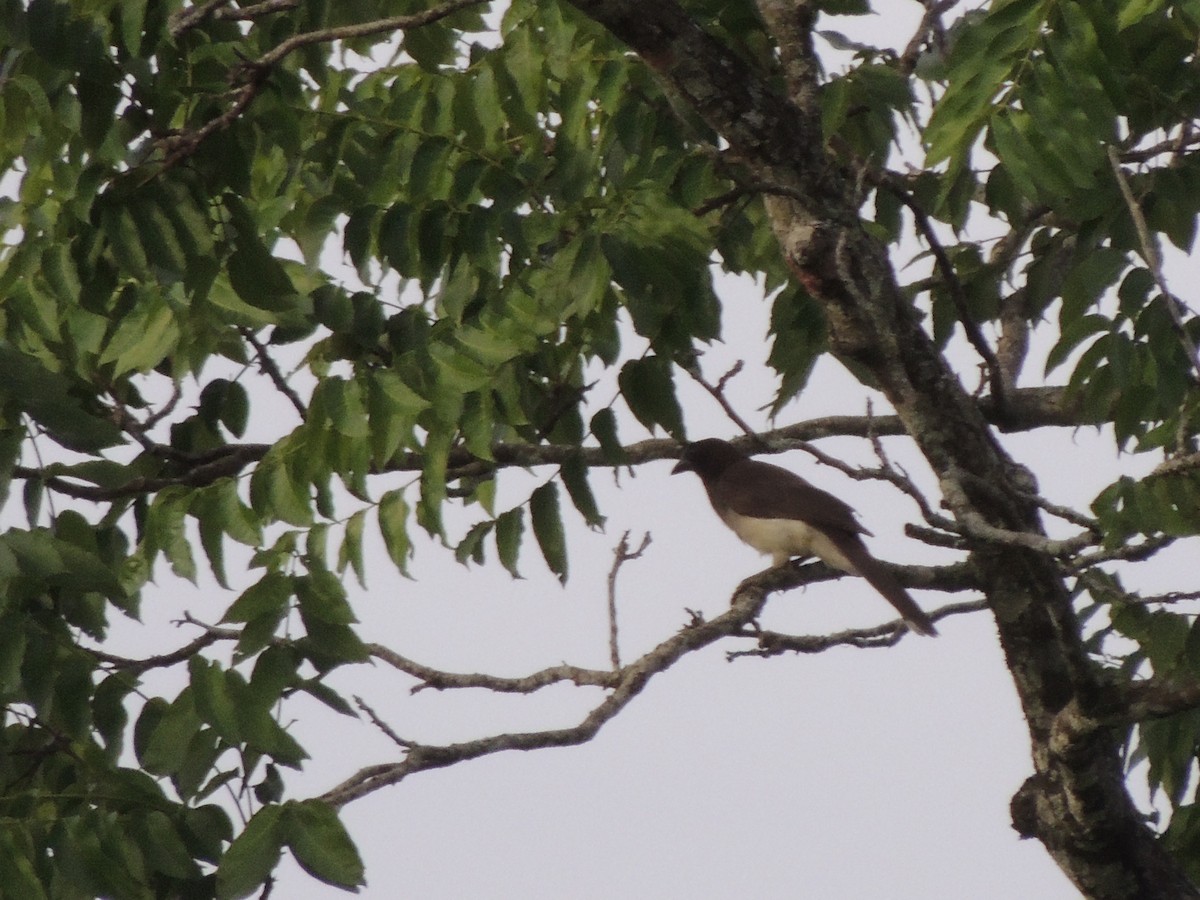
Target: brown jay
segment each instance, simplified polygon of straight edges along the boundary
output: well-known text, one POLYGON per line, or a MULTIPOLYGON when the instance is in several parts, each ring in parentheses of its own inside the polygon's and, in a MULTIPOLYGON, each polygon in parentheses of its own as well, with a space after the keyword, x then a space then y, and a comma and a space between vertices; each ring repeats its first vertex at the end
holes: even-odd
POLYGON ((692 471, 700 476, 714 510, 742 541, 762 553, 771 555, 776 566, 791 558, 814 556, 836 569, 863 577, 897 609, 912 631, 925 635, 937 635, 934 624, 892 574, 870 554, 860 535, 872 534, 857 521, 853 509, 840 499, 812 485, 785 468, 753 459, 725 440, 707 439, 688 444, 671 474, 692 471))

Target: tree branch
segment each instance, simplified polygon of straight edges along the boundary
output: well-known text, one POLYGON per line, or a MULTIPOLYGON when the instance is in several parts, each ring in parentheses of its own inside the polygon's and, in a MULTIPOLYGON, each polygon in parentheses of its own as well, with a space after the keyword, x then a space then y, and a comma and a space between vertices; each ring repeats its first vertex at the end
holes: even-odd
MULTIPOLYGON (((744 657, 768 658, 788 652, 807 654, 815 654, 840 646, 847 646, 865 649, 875 649, 893 646, 911 632, 902 618, 873 627, 847 630, 829 635, 792 635, 750 627, 736 636, 755 640, 758 646, 751 650, 730 651, 726 655, 729 660, 744 657)), ((946 605, 928 614, 936 622, 952 616, 976 613, 989 609, 985 598, 946 605)))
POLYGON ((1122 167, 1117 149, 1110 145, 1108 149, 1108 157, 1116 180, 1137 233, 1142 255, 1161 293, 1180 343, 1191 366, 1193 379, 1200 378, 1200 352, 1189 334, 1183 317, 1184 303, 1173 294, 1166 282, 1157 241, 1152 235, 1122 167))
POLYGON ((639 694, 655 675, 668 669, 683 656, 736 632, 757 617, 774 587, 772 571, 744 580, 735 591, 730 610, 712 620, 689 626, 617 672, 597 673, 612 679, 611 693, 576 726, 538 732, 501 734, 461 743, 439 746, 413 744, 400 762, 367 767, 321 796, 322 800, 338 807, 401 781, 418 772, 442 767, 507 750, 530 750, 556 746, 572 746, 588 741, 639 694))
MULTIPOLYGON (((182 456, 171 465, 188 467, 178 474, 153 477, 139 476, 115 487, 81 484, 55 473, 55 467, 15 466, 13 478, 42 481, 47 488, 65 496, 98 503, 138 496, 146 496, 172 486, 204 487, 223 477, 231 477, 266 456, 271 444, 231 444, 188 459, 182 456)), ((558 444, 499 443, 493 446, 493 460, 481 461, 460 445, 449 453, 447 477, 453 479, 482 474, 502 468, 560 465, 577 455, 587 467, 609 467, 613 465, 600 448, 558 444)), ((758 433, 758 437, 742 446, 754 452, 779 452, 809 441, 838 436, 860 437, 898 435, 906 433, 898 416, 825 416, 758 433)), ((1029 388, 1012 393, 1002 416, 988 397, 980 401, 980 408, 1008 432, 1028 431, 1043 427, 1073 427, 1093 423, 1060 388, 1029 388)), ((620 467, 679 457, 679 444, 672 439, 651 439, 627 446, 620 467)), ((425 455, 415 451, 397 455, 386 471, 422 471, 425 455)), ((751 440, 743 437, 733 443, 751 440)))
POLYGON ((260 368, 270 379, 278 391, 288 399, 303 420, 307 418, 307 408, 297 393, 287 382, 279 368, 267 351, 266 346, 256 337, 251 329, 244 327, 239 330, 243 337, 255 349, 260 368))
POLYGON ((1000 363, 980 327, 971 314, 965 290, 954 266, 938 237, 927 214, 915 197, 896 183, 884 173, 872 178, 877 186, 889 191, 909 209, 913 216, 915 225, 933 256, 935 264, 954 306, 960 323, 969 342, 981 358, 988 373, 988 383, 995 402, 1002 408, 1007 394, 1005 381, 1000 363))
POLYGON ((645 533, 637 549, 631 551, 628 541, 629 532, 625 530, 614 553, 614 561, 607 578, 608 600, 610 662, 615 671, 621 668, 619 650, 616 593, 616 581, 620 569, 626 562, 640 558, 648 548, 652 540, 649 532, 645 533))
MULTIPOLYGON (((271 69, 292 53, 303 47, 321 43, 330 43, 415 28, 431 24, 465 9, 491 2, 491 0, 449 0, 443 4, 409 15, 401 15, 349 25, 316 30, 293 35, 256 59, 247 61, 232 74, 240 84, 232 93, 232 101, 226 110, 203 125, 174 135, 162 143, 166 152, 163 168, 171 168, 194 153, 202 142, 213 134, 229 127, 250 105, 265 86, 271 69)), ((172 33, 177 35, 195 26, 207 16, 221 13, 224 0, 217 0, 182 12, 171 24, 172 33)), ((228 18, 250 18, 287 7, 287 0, 276 0, 244 8, 228 18)))

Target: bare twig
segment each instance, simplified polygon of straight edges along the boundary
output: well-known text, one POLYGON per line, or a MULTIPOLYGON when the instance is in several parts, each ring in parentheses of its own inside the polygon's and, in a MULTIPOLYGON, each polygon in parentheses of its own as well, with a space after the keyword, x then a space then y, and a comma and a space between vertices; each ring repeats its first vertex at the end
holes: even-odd
POLYGON ((105 502, 135 496, 148 495, 172 486, 203 487, 221 478, 236 475, 245 466, 262 458, 271 447, 264 444, 247 444, 222 447, 220 455, 210 460, 194 463, 194 467, 177 476, 151 478, 138 476, 123 484, 112 488, 79 484, 57 475, 47 476, 43 468, 14 467, 13 474, 14 478, 42 480, 49 489, 69 497, 96 502, 105 502))
POLYGON ((1115 561, 1138 562, 1150 558, 1175 541, 1177 537, 1169 535, 1147 536, 1141 543, 1124 545, 1110 549, 1101 549, 1085 555, 1081 555, 1072 561, 1069 568, 1074 572, 1081 572, 1101 563, 1115 561))
MULTIPOLYGON (((874 452, 880 464, 877 470, 871 470, 907 494, 916 504, 926 522, 938 525, 946 520, 934 512, 933 508, 905 470, 900 466, 892 462, 885 450, 880 435, 871 429, 867 436, 871 443, 874 452)), ((866 416, 869 423, 875 420, 873 406, 868 399, 866 416)))
POLYGON ((689 366, 685 367, 685 371, 715 399, 731 420, 749 436, 754 437, 758 434, 734 409, 726 397, 724 391, 726 386, 731 379, 741 372, 744 366, 744 361, 738 360, 719 380, 717 384, 713 385, 708 382, 700 369, 698 361, 689 366))
MULTIPOLYGON (((439 768, 507 750, 528 750, 585 743, 637 696, 653 676, 665 671, 680 659, 725 637, 749 634, 771 593, 819 580, 838 577, 842 574, 818 563, 799 568, 783 566, 766 570, 743 581, 733 593, 730 609, 709 621, 695 615, 685 627, 638 659, 615 671, 605 672, 561 666, 521 679, 499 679, 488 676, 453 676, 416 666, 415 673, 432 687, 473 686, 524 692, 561 680, 601 685, 611 692, 575 726, 532 733, 504 733, 452 745, 434 746, 413 743, 403 761, 366 767, 326 793, 320 798, 338 807, 425 770, 439 768)), ((968 572, 962 567, 947 567, 959 580, 946 589, 968 589, 972 583, 968 572)), ((371 655, 413 672, 413 665, 370 646, 371 655)), ((958 613, 960 605, 952 605, 934 614, 935 618, 958 613)), ((870 642, 872 629, 867 629, 856 639, 870 642)))
MULTIPOLYGON (((911 631, 901 618, 878 626, 847 630, 828 635, 792 635, 749 627, 735 636, 752 639, 758 643, 754 649, 731 651, 726 654, 728 660, 746 657, 768 658, 789 652, 807 654, 820 653, 839 646, 846 646, 864 649, 874 649, 894 646, 911 631)), ((980 599, 946 605, 929 614, 935 622, 953 616, 975 613, 988 609, 987 600, 980 599)))
POLYGON ((997 358, 981 328, 971 315, 965 290, 950 258, 940 241, 925 210, 913 195, 884 173, 874 173, 870 178, 877 186, 888 191, 898 198, 911 212, 916 226, 933 256, 936 267, 942 278, 968 341, 979 355, 987 371, 990 390, 998 405, 1003 409, 1007 395, 1003 371, 997 358))
MULTIPOLYGON (((270 443, 230 444, 202 453, 186 455, 186 471, 162 477, 139 476, 112 487, 78 483, 42 466, 15 466, 13 478, 42 481, 49 490, 77 499, 99 502, 149 495, 171 486, 203 487, 222 477, 236 476, 243 468, 262 459, 271 448, 270 443)), ((447 478, 451 480, 509 467, 560 466, 571 457, 578 457, 586 467, 628 467, 655 460, 676 459, 681 449, 674 439, 651 439, 627 445, 619 462, 613 462, 601 448, 561 444, 498 443, 492 446, 493 460, 479 460, 463 445, 451 449, 447 462, 447 478)), ((815 440, 834 436, 905 435, 904 425, 897 415, 867 417, 859 416, 832 416, 816 418, 759 433, 751 448, 756 452, 779 452, 815 440)), ((1072 427, 1095 423, 1095 419, 1081 412, 1063 388, 1028 388, 1011 395, 1001 427, 1008 433, 1046 427, 1072 427)), ((423 471, 424 454, 415 451, 396 454, 383 472, 423 471)), ((985 414, 995 420, 995 407, 988 397, 981 401, 985 414)), ((750 442, 747 437, 734 442, 750 442)), ((844 465, 831 460, 830 465, 844 465)))
POLYGON ((962 495, 962 486, 953 479, 945 478, 942 482, 943 492, 952 508, 960 511, 957 517, 958 530, 966 537, 991 543, 1030 549, 1055 557, 1073 557, 1085 548, 1097 544, 1098 535, 1091 529, 1067 539, 1053 539, 1035 532, 1019 532, 993 526, 981 515, 970 510, 962 495))
POLYGON ((1142 605, 1169 605, 1191 601, 1200 600, 1200 591, 1173 591, 1155 595, 1126 594, 1126 601, 1142 605))
POLYGON ((300 415, 301 419, 305 419, 307 415, 307 410, 301 398, 287 382, 278 366, 268 352, 266 347, 249 328, 244 327, 239 330, 243 337, 255 349, 260 368, 270 379, 274 385, 289 401, 300 415))
POLYGON ((258 3, 236 8, 218 8, 213 13, 214 18, 226 20, 253 20, 273 13, 291 10, 299 7, 301 0, 264 0, 258 3))
MULTIPOLYGON (((239 636, 237 632, 231 632, 227 635, 209 630, 187 644, 171 652, 144 658, 128 658, 112 654, 93 648, 83 648, 100 662, 114 669, 137 675, 152 669, 172 666, 185 661, 202 649, 222 639, 235 639, 239 636)), ((189 618, 188 624, 201 624, 189 618)))
POLYGON ((1086 529, 1098 537, 1101 533, 1101 527, 1096 519, 1069 507, 1054 503, 1034 493, 1027 493, 1024 497, 1049 514, 1077 526, 1086 529))
POLYGON ((1172 456, 1165 459, 1154 468, 1149 477, 1180 474, 1190 472, 1200 468, 1200 453, 1190 453, 1182 455, 1172 456))
POLYGON ((145 421, 142 425, 143 429, 148 430, 152 428, 159 422, 171 414, 175 409, 182 396, 182 387, 179 380, 174 380, 172 384, 172 392, 166 403, 147 417, 145 421))
POLYGON ((272 67, 297 49, 319 43, 329 43, 422 27, 441 20, 470 7, 486 4, 492 0, 448 0, 444 3, 413 14, 394 16, 366 22, 300 33, 285 40, 253 63, 254 67, 272 67))
POLYGON ((614 670, 620 669, 620 663, 616 600, 616 583, 618 572, 625 562, 640 558, 652 541, 649 531, 645 533, 637 549, 630 552, 628 540, 630 531, 625 531, 614 552, 614 561, 607 578, 608 594, 609 636, 610 660, 614 670))
POLYGON ((508 750, 530 750, 548 747, 578 745, 589 740, 640 693, 653 676, 668 669, 682 657, 739 630, 759 614, 772 588, 774 572, 768 571, 745 581, 737 588, 730 610, 717 618, 680 631, 637 660, 608 675, 615 680, 610 694, 575 726, 538 732, 506 733, 455 744, 438 746, 413 744, 403 761, 367 767, 324 794, 320 799, 338 807, 403 780, 413 774, 508 750))
POLYGON ((1165 154, 1169 154, 1173 157, 1200 143, 1200 136, 1192 128, 1192 123, 1186 122, 1179 136, 1167 139, 1157 144, 1138 150, 1127 150, 1120 153, 1119 158, 1123 163, 1143 163, 1165 154))
POLYGON ((208 0, 208 2, 186 8, 173 13, 170 17, 168 23, 168 31, 172 38, 177 38, 190 29, 195 27, 219 8, 227 4, 230 0, 208 0))
POLYGON ((1151 233, 1120 162, 1120 158, 1116 147, 1109 145, 1108 156, 1113 172, 1137 233, 1142 257, 1152 274, 1165 302, 1178 338, 1192 368, 1193 377, 1200 378, 1200 354, 1195 343, 1187 332, 1183 311, 1188 308, 1168 287, 1162 267, 1161 256, 1156 239, 1151 233))
POLYGON ((360 696, 355 695, 354 699, 356 704, 368 717, 377 728, 398 746, 407 750, 414 746, 413 742, 401 737, 385 722, 377 715, 373 708, 366 703, 360 696))
POLYGON ((582 686, 614 687, 617 682, 616 673, 606 670, 590 669, 564 664, 546 668, 522 677, 506 677, 475 673, 449 673, 411 660, 382 645, 368 642, 366 649, 369 655, 419 680, 420 684, 411 689, 413 694, 426 689, 436 690, 478 688, 500 693, 531 693, 549 685, 566 682, 582 686))

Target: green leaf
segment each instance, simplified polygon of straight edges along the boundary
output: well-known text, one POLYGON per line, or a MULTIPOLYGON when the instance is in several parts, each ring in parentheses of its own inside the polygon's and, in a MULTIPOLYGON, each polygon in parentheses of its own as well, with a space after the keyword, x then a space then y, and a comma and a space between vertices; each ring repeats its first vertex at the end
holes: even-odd
POLYGON ((305 527, 311 524, 313 517, 310 497, 306 485, 299 484, 281 460, 279 454, 273 455, 269 454, 257 467, 251 477, 251 504, 254 510, 263 516, 272 516, 290 524, 305 527))
POLYGON ((334 810, 318 799, 286 803, 283 808, 282 831, 283 838, 299 865, 308 873, 322 882, 353 891, 364 884, 364 866, 356 848, 334 810))
POLYGON ((146 771, 152 774, 165 775, 178 771, 188 747, 201 725, 201 721, 195 710, 190 689, 186 689, 162 711, 147 737, 144 749, 139 756, 139 760, 146 771))
POLYGON ((520 506, 502 513, 497 519, 495 531, 498 556, 502 564, 514 578, 521 578, 517 565, 520 543, 524 528, 524 513, 520 506))
POLYGON ((272 312, 284 312, 294 309, 299 299, 295 286, 281 262, 270 252, 260 236, 262 228, 242 200, 228 193, 224 199, 236 234, 235 249, 226 262, 230 283, 238 297, 252 307, 272 312))
POLYGON ((611 407, 605 407, 597 412, 590 421, 590 430, 597 439, 606 461, 611 465, 618 465, 627 462, 627 456, 617 434, 617 424, 616 416, 611 407))
POLYGON ((344 572, 348 564, 352 569, 360 586, 366 588, 365 568, 363 554, 363 539, 366 517, 366 510, 360 510, 354 514, 346 521, 343 541, 339 549, 338 562, 338 573, 344 572))
POLYGON ((412 554, 412 545, 407 530, 409 508, 402 490, 391 490, 381 498, 378 509, 378 517, 380 529, 388 554, 402 575, 409 577, 408 564, 412 554))
POLYGON ((17 836, 21 831, 17 828, 11 826, 0 830, 0 883, 4 883, 6 892, 11 892, 11 896, 23 898, 27 900, 48 900, 48 896, 30 858, 17 846, 18 842, 17 836))
POLYGON ((1165 5, 1166 0, 1123 0, 1117 15, 1117 30, 1123 30, 1155 13, 1165 5))
POLYGON ((84 453, 91 453, 123 443, 123 436, 119 427, 110 420, 93 416, 74 395, 74 385, 68 378, 48 370, 38 361, 0 342, 0 379, 9 397, 15 398, 34 420, 44 428, 51 438, 69 449, 84 453))
POLYGON ((347 625, 357 622, 340 580, 330 572, 317 570, 303 576, 297 576, 294 581, 301 614, 306 623, 314 621, 338 625, 347 625))
POLYGON ((561 478, 575 507, 583 517, 588 526, 595 529, 601 529, 606 519, 599 511, 587 477, 588 471, 580 455, 575 454, 569 457, 563 464, 560 471, 561 478))
POLYGON ((559 504, 557 483, 549 482, 535 489, 530 499, 531 518, 534 534, 548 567, 557 575, 560 581, 565 584, 568 573, 568 569, 565 540, 559 504))
POLYGON ((235 622, 248 622, 266 615, 282 616, 293 593, 292 579, 288 576, 275 572, 269 572, 255 584, 245 590, 226 612, 221 621, 226 623, 235 622))
POLYGON ((469 529, 467 533, 454 550, 456 561, 465 565, 469 559, 480 565, 484 562, 483 540, 495 527, 495 521, 484 521, 476 524, 469 529))
POLYGON ((282 807, 273 805, 262 808, 250 819, 242 833, 238 835, 225 853, 217 870, 217 897, 221 900, 239 900, 257 891, 278 864, 286 836, 282 807))
POLYGON ((681 411, 675 393, 671 365, 669 361, 657 356, 648 356, 643 358, 629 361, 622 368, 618 378, 621 393, 633 414, 652 433, 658 425, 678 440, 686 440, 681 411))
POLYGON ((231 744, 238 744, 240 740, 235 701, 226 688, 226 673, 217 663, 209 661, 200 656, 193 656, 187 662, 196 709, 202 719, 215 728, 218 734, 231 744))
POLYGON ((196 878, 199 874, 199 868, 181 837, 175 824, 165 813, 159 810, 151 810, 146 814, 141 831, 140 846, 144 848, 147 855, 147 860, 156 870, 174 878, 187 879, 196 878))

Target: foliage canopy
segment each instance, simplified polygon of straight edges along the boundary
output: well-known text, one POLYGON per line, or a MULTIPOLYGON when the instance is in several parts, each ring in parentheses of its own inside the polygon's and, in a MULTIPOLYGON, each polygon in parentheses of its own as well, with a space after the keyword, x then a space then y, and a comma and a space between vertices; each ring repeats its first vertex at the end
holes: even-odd
MULTIPOLYGON (((569 575, 562 505, 600 525, 588 471, 674 456, 689 419, 674 390, 723 326, 715 272, 752 274, 772 305, 773 414, 784 412, 822 353, 833 353, 867 386, 881 389, 941 480, 951 515, 926 517, 970 557, 922 588, 970 582, 994 609, 1036 747, 1069 726, 1092 741, 1085 760, 1040 758, 1013 814, 1089 896, 1122 896, 1083 850, 1098 825, 1056 821, 1047 783, 1085 769, 1108 785, 1125 741, 1174 812, 1161 836, 1136 821, 1122 783, 1096 814, 1118 843, 1133 835, 1153 848, 1120 863, 1142 890, 1159 852, 1166 870, 1200 877, 1200 814, 1190 795, 1200 731, 1196 710, 1200 635, 1173 595, 1150 598, 1125 590, 1117 560, 1141 560, 1200 529, 1197 322, 1165 282, 1158 244, 1192 252, 1199 204, 1200 2, 1001 0, 943 22, 953 3, 931 3, 903 54, 847 39, 841 17, 889 10, 863 1, 648 4, 374 0, 182 5, 172 0, 6 0, 0 8, 0 224, 0 488, 8 501, 0 548, 0 881, 26 897, 249 896, 268 880, 285 847, 313 877, 349 889, 363 882, 363 867, 335 809, 408 774, 505 748, 585 741, 658 670, 752 621, 769 591, 800 583, 775 573, 738 594, 728 617, 677 636, 631 666, 563 677, 611 689, 594 724, 566 736, 501 735, 488 744, 411 748, 402 767, 356 777, 321 799, 285 796, 278 767, 301 767, 308 753, 281 723, 287 698, 304 692, 351 717, 356 711, 324 681, 330 671, 387 655, 358 631, 342 577, 365 581, 364 541, 377 531, 401 574, 421 528, 460 562, 495 559, 516 576, 531 544, 561 581, 569 575), (1088 511, 1043 510, 1068 520, 1079 537, 1051 543, 1004 460, 1000 431, 1110 424, 1117 449, 1162 457, 1154 476, 1111 484, 1088 511), (229 544, 250 547, 254 581, 187 645, 151 658, 125 659, 103 649, 112 617, 137 617, 143 590, 158 571, 195 579, 201 558, 224 588, 229 544), (540 484, 515 506, 498 503, 496 485, 510 466, 536 469, 540 484), (1031 332, 1054 331, 1046 373, 1022 372, 1031 332), (954 340, 974 349, 984 374, 975 393, 973 363, 954 373, 940 352, 954 340), (924 274, 900 285, 887 257, 907 253, 921 240, 924 274), (618 371, 616 399, 590 397, 590 372, 618 371), (442 520, 448 503, 474 510, 474 526, 456 534, 442 520), (244 826, 215 797, 225 784, 239 787, 244 826), (186 688, 164 692, 153 674, 186 669, 186 688), (633 422, 670 439, 629 442, 633 422), (378 486, 394 472, 415 473, 408 487, 378 486), (1020 387, 1057 373, 1065 386, 1020 387)), ((778 422, 774 447, 809 436, 804 422, 778 422)), ((451 675, 411 670, 428 683, 451 675)))

